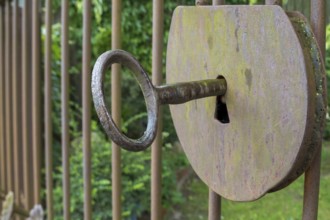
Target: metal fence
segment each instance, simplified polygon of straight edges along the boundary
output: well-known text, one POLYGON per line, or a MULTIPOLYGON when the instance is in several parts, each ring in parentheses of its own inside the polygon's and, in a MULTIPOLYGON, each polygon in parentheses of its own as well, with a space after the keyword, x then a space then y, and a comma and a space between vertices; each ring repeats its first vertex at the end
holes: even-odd
POLYGON ((41 203, 41 179, 40 175, 41 171, 41 157, 40 153, 41 147, 41 125, 41 88, 40 80, 41 68, 40 45, 40 20, 39 1, 24 2, 24 7, 16 0, 14 1, 2 1, 0 10, 1 52, 1 106, 0 110, 1 128, 1 189, 3 193, 10 191, 14 192, 15 196, 16 206, 29 211, 33 204, 41 203))
MULTIPOLYGON (((0 179, 1 199, 9 190, 14 192, 16 204, 15 211, 16 216, 26 216, 29 210, 36 204, 44 203, 47 210, 47 219, 53 219, 53 180, 52 175, 53 169, 52 152, 52 80, 51 76, 52 60, 51 46, 52 18, 52 0, 45 0, 44 12, 41 8, 42 1, 33 0, 17 1, 2 0, 0 8, 0 179), (41 188, 41 170, 43 166, 46 174, 46 193, 42 199, 41 188), (41 46, 41 21, 45 21, 45 45, 41 46), (41 85, 42 73, 44 79, 41 85)), ((82 74, 83 144, 84 212, 84 220, 92 219, 91 188, 91 127, 90 123, 91 111, 91 90, 90 86, 91 66, 91 0, 83 0, 83 41, 82 74)), ((62 157, 63 179, 63 216, 65 220, 70 219, 70 182, 69 153, 70 145, 69 122, 69 88, 70 84, 68 72, 69 66, 69 40, 68 36, 69 28, 69 0, 62 0, 61 7, 61 85, 62 157)), ((152 62, 153 84, 158 85, 162 82, 163 36, 163 24, 164 0, 153 0, 152 53, 152 62)), ((160 121, 157 137, 152 147, 151 219, 162 219, 161 190, 161 164, 162 152, 160 146, 162 141, 160 134, 162 125, 160 121)), ((304 210, 303 219, 316 219, 317 214, 321 150, 312 166, 306 173, 305 177, 304 210)), ((121 219, 121 155, 120 148, 113 142, 112 147, 112 201, 113 219, 121 219)), ((325 53, 325 0, 311 0, 311 23, 323 54, 325 53)), ((120 123, 121 108, 120 103, 120 65, 114 65, 112 69, 112 115, 116 123, 120 123)), ((121 48, 121 0, 112 0, 112 49, 121 48)), ((210 190, 209 197, 209 219, 219 219, 221 208, 221 198, 210 190)), ((213 5, 224 4, 223 0, 213 0, 213 5)), ((266 4, 274 4, 282 1, 266 0, 266 4)))

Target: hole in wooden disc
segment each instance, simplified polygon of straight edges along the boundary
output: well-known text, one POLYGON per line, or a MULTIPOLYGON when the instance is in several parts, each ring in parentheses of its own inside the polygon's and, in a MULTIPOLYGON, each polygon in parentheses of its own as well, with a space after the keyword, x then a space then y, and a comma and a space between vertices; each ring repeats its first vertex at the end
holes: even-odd
MULTIPOLYGON (((229 123, 230 123, 230 121, 227 106, 225 102, 224 96, 217 96, 216 99, 216 104, 215 115, 215 119, 224 124, 229 123)), ((224 77, 220 75, 220 76, 217 77, 217 79, 224 79, 224 77)))

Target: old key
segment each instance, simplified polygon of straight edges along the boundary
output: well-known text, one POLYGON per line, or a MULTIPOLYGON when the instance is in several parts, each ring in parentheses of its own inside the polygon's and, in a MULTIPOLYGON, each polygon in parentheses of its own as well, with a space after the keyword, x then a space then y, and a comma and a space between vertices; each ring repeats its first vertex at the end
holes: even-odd
POLYGON ((130 151, 143 151, 151 144, 155 137, 157 130, 157 118, 159 105, 168 104, 181 104, 193 100, 213 96, 223 96, 225 93, 227 88, 226 81, 223 77, 219 77, 219 79, 212 79, 167 85, 159 86, 153 86, 146 72, 136 59, 130 54, 122 50, 113 50, 104 53, 99 57, 94 67, 92 82, 92 91, 95 107, 101 123, 103 126, 108 136, 116 143, 123 148, 130 151), (105 105, 103 90, 103 80, 105 72, 111 65, 117 63, 119 63, 129 68, 134 74, 142 90, 146 102, 148 117, 148 121, 147 128, 143 136, 137 140, 129 138, 120 131, 114 122, 105 105))

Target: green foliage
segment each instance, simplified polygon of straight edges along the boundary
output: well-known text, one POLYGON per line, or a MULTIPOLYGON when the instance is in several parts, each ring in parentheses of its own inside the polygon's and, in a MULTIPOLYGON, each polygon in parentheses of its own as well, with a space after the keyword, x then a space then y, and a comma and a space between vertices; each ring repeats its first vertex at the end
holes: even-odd
MULTIPOLYGON (((326 31, 326 50, 325 63, 327 74, 327 88, 328 92, 327 95, 327 99, 330 100, 330 80, 330 25, 328 25, 326 31)), ((330 125, 329 110, 328 108, 327 117, 327 121, 325 131, 325 139, 329 140, 330 138, 330 125)), ((329 102, 328 105, 329 107, 329 102)))
POLYGON ((254 5, 258 3, 258 0, 250 0, 249 3, 250 5, 254 5))
MULTIPOLYGON (((70 161, 71 181, 71 211, 72 219, 83 219, 83 164, 81 124, 82 119, 81 102, 82 21, 82 13, 83 7, 82 0, 70 1, 69 37, 70 53, 70 132, 71 146, 70 150, 71 156, 70 161)), ((149 215, 150 210, 150 151, 138 153, 130 153, 122 150, 122 188, 123 216, 127 218, 133 216, 149 215)), ((122 48, 135 56, 146 70, 151 74, 152 17, 152 0, 128 0, 122 2, 122 48)), ((110 219, 112 215, 111 202, 111 145, 109 139, 105 137, 94 111, 92 111, 92 173, 93 219, 110 219)), ((53 5, 54 20, 52 38, 53 42, 52 49, 53 59, 52 63, 53 105, 54 166, 56 169, 54 173, 54 206, 56 219, 61 219, 63 206, 62 199, 61 136, 61 75, 60 71, 61 65, 61 49, 60 0, 54 0, 53 5)), ((189 165, 184 155, 174 144, 177 140, 176 134, 170 116, 169 110, 166 106, 163 110, 164 114, 164 132, 163 156, 162 201, 164 208, 168 211, 183 202, 184 198, 176 188, 177 180, 176 176, 178 171, 189 165)), ((122 130, 130 137, 139 137, 144 132, 147 120, 145 110, 145 105, 141 91, 133 76, 124 68, 122 72, 122 130)), ((92 12, 92 65, 100 54, 111 49, 111 2, 104 0, 93 0, 92 12)), ((164 17, 164 59, 166 56, 166 46, 171 16, 175 7, 179 5, 194 5, 196 0, 177 0, 173 1, 164 1, 165 6, 164 17)), ((111 79, 109 73, 105 80, 106 102, 111 104, 111 79)), ((330 26, 327 30, 327 67, 328 79, 330 76, 330 26)), ((252 4, 261 3, 261 1, 251 0, 231 0, 226 3, 239 4, 252 4)), ((330 126, 326 130, 326 137, 330 139, 330 126)), ((165 66, 165 58, 162 65, 165 66)))
MULTIPOLYGON (((252 220, 297 220, 302 219, 303 201, 304 177, 303 175, 286 188, 276 192, 267 194, 259 200, 251 202, 233 202, 222 198, 222 220, 252 220)), ((181 214, 180 220, 188 220, 192 219, 197 220, 202 220, 207 219, 208 205, 208 189, 206 185, 198 179, 193 179, 187 186, 186 193, 187 195, 184 204, 177 207, 177 211, 181 214)), ((328 208, 330 205, 330 166, 328 159, 330 156, 330 142, 324 142, 322 150, 321 179, 319 203, 318 219, 323 220, 328 219, 330 214, 330 209, 328 208)), ((165 219, 171 220, 174 218, 170 215, 165 219)))
MULTIPOLYGON (((83 163, 81 126, 81 80, 82 38, 82 0, 70 1, 69 39, 70 67, 69 71, 70 81, 70 132, 71 146, 70 150, 71 218, 76 219, 83 219, 83 180, 82 175, 83 163)), ((122 188, 123 216, 127 218, 133 216, 147 215, 150 211, 150 150, 146 152, 134 153, 122 151, 122 188)), ((152 16, 152 2, 146 0, 138 1, 123 1, 122 22, 122 48, 135 56, 149 73, 151 72, 152 16)), ((93 219, 110 219, 112 215, 111 206, 111 145, 100 126, 94 111, 92 117, 92 175, 93 219)), ((53 43, 52 49, 53 53, 52 73, 53 91, 54 160, 54 165, 56 169, 54 173, 54 208, 56 219, 61 219, 62 213, 62 191, 61 143, 61 89, 60 85, 61 77, 61 44, 60 39, 61 35, 60 14, 60 1, 56 0, 54 4, 54 14, 55 14, 52 37, 53 43)), ((169 209, 182 201, 181 193, 176 190, 176 172, 182 168, 188 166, 185 156, 172 145, 177 139, 173 126, 169 118, 168 108, 164 108, 165 115, 164 130, 168 132, 164 134, 163 154, 162 203, 165 209, 169 209)), ((122 78, 122 129, 129 137, 139 137, 145 129, 146 123, 145 105, 141 91, 134 78, 127 69, 123 69, 122 78)), ((100 0, 93 0, 92 35, 92 65, 100 54, 111 49, 111 5, 108 1, 100 0)), ((171 15, 177 4, 194 4, 194 1, 178 1, 165 2, 165 14, 164 33, 167 37, 171 15)), ((110 87, 110 73, 106 77, 105 89, 108 95, 106 102, 111 104, 110 87)), ((163 42, 166 49, 166 37, 163 42)))
MULTIPOLYGON (((122 150, 122 187, 123 193, 122 197, 123 215, 125 219, 132 216, 138 216, 144 213, 150 213, 150 159, 150 149, 146 152, 133 153, 122 150)), ((92 189, 93 219, 111 219, 112 214, 111 207, 111 194, 112 190, 111 183, 111 144, 99 129, 95 122, 92 125, 92 138, 93 154, 91 159, 92 163, 92 189)), ((181 193, 176 190, 176 174, 174 171, 188 165, 184 157, 175 150, 171 144, 167 144, 164 148, 163 175, 163 204, 164 208, 169 209, 175 204, 179 204, 182 200, 181 193)), ((71 156, 70 162, 71 191, 71 209, 72 219, 83 219, 83 180, 82 176, 83 168, 82 138, 79 137, 72 141, 71 156)), ((60 185, 55 188, 55 213, 56 219, 60 219, 62 208, 62 190, 60 185)), ((57 172, 55 179, 62 180, 61 172, 57 172)), ((164 141, 168 134, 164 133, 164 141)))

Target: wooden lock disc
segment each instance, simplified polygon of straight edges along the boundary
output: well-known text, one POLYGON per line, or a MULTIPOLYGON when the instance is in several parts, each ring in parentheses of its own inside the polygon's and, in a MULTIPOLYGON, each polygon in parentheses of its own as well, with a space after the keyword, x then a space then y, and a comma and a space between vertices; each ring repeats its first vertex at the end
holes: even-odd
POLYGON ((201 179, 213 190, 225 198, 236 201, 251 201, 259 198, 268 192, 280 189, 288 185, 307 169, 319 145, 322 135, 322 128, 325 116, 325 91, 324 68, 319 50, 310 27, 302 16, 297 13, 286 14, 279 6, 222 6, 206 7, 179 7, 175 10, 172 20, 167 51, 167 83, 173 83, 206 79, 214 79, 221 75, 226 79, 228 88, 224 98, 228 112, 229 123, 222 123, 215 117, 217 98, 213 97, 192 101, 185 104, 171 106, 171 113, 179 139, 193 168, 201 179))

